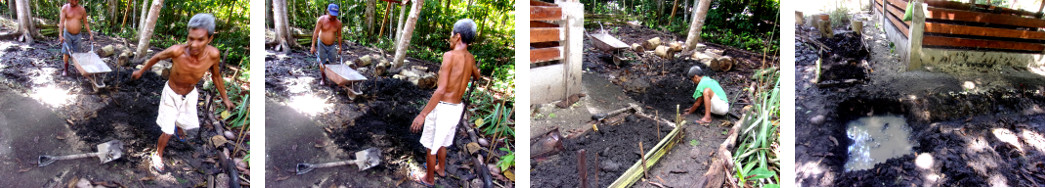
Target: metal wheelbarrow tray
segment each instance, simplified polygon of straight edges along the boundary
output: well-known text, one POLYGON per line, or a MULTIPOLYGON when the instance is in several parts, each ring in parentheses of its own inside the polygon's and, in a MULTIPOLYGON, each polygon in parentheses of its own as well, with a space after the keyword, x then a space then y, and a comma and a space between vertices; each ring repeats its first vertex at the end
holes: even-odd
POLYGON ((593 46, 600 50, 611 54, 613 59, 612 59, 614 64, 619 66, 622 59, 619 55, 619 51, 630 47, 625 43, 618 39, 604 32, 595 32, 597 33, 587 35, 592 41, 593 46))
POLYGON ((367 80, 367 78, 358 72, 347 65, 341 64, 327 64, 321 67, 323 73, 328 80, 338 86, 347 88, 350 99, 363 93, 358 91, 356 91, 351 87, 345 86, 350 84, 367 80))
POLYGON ((94 52, 92 44, 90 51, 81 53, 70 53, 69 56, 76 69, 85 77, 91 82, 95 90, 106 87, 106 83, 98 77, 103 77, 113 70, 94 52))

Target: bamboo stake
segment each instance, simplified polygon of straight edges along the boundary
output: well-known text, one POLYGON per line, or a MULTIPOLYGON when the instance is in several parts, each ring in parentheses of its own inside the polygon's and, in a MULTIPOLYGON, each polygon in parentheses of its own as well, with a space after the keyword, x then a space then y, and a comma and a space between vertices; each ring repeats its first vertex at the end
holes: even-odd
MULTIPOLYGON (((657 138, 659 139, 661 138, 660 131, 661 133, 660 128, 660 121, 656 121, 656 128, 657 138)), ((659 117, 659 111, 655 111, 656 115, 656 117, 659 117)))
POLYGON ((599 163, 599 154, 598 151, 594 157, 595 166, 594 183, 595 187, 599 187, 600 186, 599 181, 599 173, 601 170, 601 163, 599 163))
POLYGON ((383 36, 384 28, 385 28, 386 22, 390 16, 389 15, 391 10, 393 6, 392 2, 388 2, 388 4, 386 7, 386 11, 384 16, 382 17, 381 26, 379 30, 379 35, 376 36, 380 37, 383 36))
MULTIPOLYGON (((644 178, 647 177, 648 177, 647 162, 645 157, 644 155, 639 157, 641 157, 641 158, 643 173, 644 178)), ((639 143, 640 154, 645 154, 641 140, 639 143)))

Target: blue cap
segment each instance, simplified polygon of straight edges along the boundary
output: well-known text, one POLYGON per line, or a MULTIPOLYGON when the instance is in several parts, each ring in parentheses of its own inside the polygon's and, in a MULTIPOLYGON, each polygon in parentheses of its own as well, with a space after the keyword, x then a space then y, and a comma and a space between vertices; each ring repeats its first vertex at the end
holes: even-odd
POLYGON ((328 5, 328 9, 327 9, 330 14, 330 15, 334 16, 338 16, 339 10, 339 6, 336 4, 335 4, 332 3, 328 5))

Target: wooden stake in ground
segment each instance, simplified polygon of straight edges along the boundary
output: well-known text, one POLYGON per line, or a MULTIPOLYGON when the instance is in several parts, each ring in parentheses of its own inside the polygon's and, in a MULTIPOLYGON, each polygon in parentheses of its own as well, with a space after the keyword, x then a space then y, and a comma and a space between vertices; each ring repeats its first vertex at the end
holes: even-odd
MULTIPOLYGON (((656 124, 656 128, 657 138, 659 139, 661 138, 660 133, 661 132, 660 129, 660 121, 655 121, 657 122, 656 124)), ((656 115, 655 117, 659 117, 659 111, 655 111, 656 115)))
POLYGON ((599 162, 599 154, 598 151, 594 157, 594 162, 596 169, 594 173, 594 183, 595 187, 599 187, 599 173, 601 170, 601 165, 599 162))
POLYGON ((642 165, 642 166, 644 177, 645 178, 649 177, 648 175, 647 164, 644 151, 642 142, 640 140, 639 144, 640 154, 642 165))
POLYGON ((578 151, 577 150, 578 156, 578 169, 579 177, 581 181, 581 183, 580 187, 582 188, 586 188, 588 184, 587 180, 586 159, 585 161, 586 150, 582 149, 578 151))

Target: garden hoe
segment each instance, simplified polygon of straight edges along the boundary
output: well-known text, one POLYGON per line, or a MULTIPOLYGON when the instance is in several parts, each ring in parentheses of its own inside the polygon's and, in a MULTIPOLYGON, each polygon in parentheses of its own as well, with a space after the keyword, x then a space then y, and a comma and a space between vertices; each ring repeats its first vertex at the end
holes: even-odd
POLYGON ((68 160, 93 157, 98 157, 102 164, 107 163, 120 158, 123 154, 122 150, 123 144, 120 140, 113 140, 108 142, 97 145, 98 151, 94 153, 76 154, 72 155, 58 156, 43 155, 39 156, 38 163, 38 167, 43 167, 55 162, 59 160, 68 160))
POLYGON ((366 170, 376 166, 381 163, 381 155, 380 150, 374 148, 370 148, 365 150, 361 151, 355 153, 357 159, 343 161, 331 162, 319 164, 301 163, 297 164, 296 173, 299 175, 307 173, 317 168, 322 168, 342 166, 347 165, 354 164, 359 167, 360 171, 366 170))

